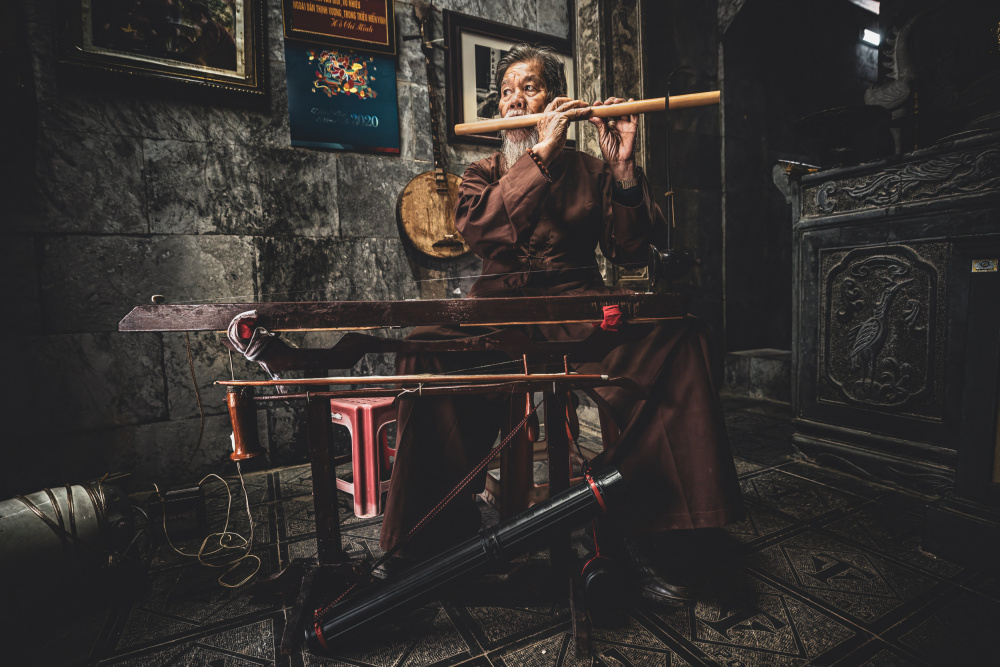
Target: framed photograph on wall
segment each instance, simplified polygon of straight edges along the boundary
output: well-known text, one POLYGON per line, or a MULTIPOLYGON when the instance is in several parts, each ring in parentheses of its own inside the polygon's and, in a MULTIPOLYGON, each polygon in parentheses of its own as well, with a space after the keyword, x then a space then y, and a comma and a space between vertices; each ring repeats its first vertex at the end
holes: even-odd
POLYGON ((363 51, 387 54, 396 54, 394 0, 282 0, 282 13, 285 39, 305 40, 313 43, 363 51))
POLYGON ((265 19, 264 0, 161 0, 146 2, 131 0, 66 0, 60 26, 60 62, 84 68, 88 73, 124 76, 126 80, 133 78, 136 84, 167 83, 186 86, 190 90, 211 90, 265 97, 265 19))
MULTIPOLYGON (((575 97, 576 88, 574 60, 569 39, 517 28, 444 9, 444 27, 446 39, 446 82, 449 142, 500 144, 499 133, 458 136, 454 134, 454 125, 482 119, 489 119, 498 115, 499 92, 494 83, 496 64, 511 46, 522 42, 553 47, 564 63, 569 97, 575 97)), ((569 132, 569 144, 575 141, 577 131, 574 123, 569 132)))

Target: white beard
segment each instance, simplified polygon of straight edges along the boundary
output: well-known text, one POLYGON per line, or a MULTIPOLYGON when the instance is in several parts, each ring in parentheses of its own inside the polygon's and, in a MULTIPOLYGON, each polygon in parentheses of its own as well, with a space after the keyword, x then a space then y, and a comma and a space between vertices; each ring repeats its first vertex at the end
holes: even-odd
POLYGON ((529 149, 537 144, 539 137, 537 127, 534 127, 501 132, 502 141, 501 150, 500 169, 502 175, 529 149))

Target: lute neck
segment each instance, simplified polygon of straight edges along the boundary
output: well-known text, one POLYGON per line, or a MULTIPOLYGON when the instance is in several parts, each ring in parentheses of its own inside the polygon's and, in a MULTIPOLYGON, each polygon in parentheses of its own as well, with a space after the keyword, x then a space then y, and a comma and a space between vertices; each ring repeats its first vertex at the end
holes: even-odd
POLYGON ((433 62, 434 47, 428 37, 431 15, 429 11, 420 21, 421 49, 424 56, 430 108, 432 146, 436 187, 439 192, 447 192, 447 178, 445 170, 445 159, 444 148, 440 138, 439 111, 439 104, 437 90, 435 85, 436 79, 433 62))

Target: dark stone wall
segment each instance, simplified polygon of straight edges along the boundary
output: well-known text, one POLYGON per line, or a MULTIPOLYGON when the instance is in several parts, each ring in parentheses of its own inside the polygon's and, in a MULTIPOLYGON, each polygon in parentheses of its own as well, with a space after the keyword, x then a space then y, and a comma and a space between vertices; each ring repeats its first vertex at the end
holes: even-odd
POLYGON ((722 38, 723 142, 725 280, 725 345, 727 351, 766 348, 790 349, 791 341, 792 240, 790 204, 775 185, 771 172, 779 159, 811 162, 794 124, 798 118, 826 109, 863 104, 864 89, 875 80, 877 51, 860 42, 861 27, 876 23, 875 16, 844 0, 820 0, 804 3, 793 0, 748 0, 738 9, 729 5, 722 38))
MULTIPOLYGON (((133 489, 194 479, 228 465, 230 427, 221 391, 211 383, 231 373, 215 334, 130 334, 117 332, 117 320, 153 294, 165 294, 169 301, 441 298, 467 288, 470 281, 440 279, 479 273, 476 259, 435 263, 416 257, 400 240, 395 221, 395 198, 412 176, 432 168, 428 95, 423 57, 415 40, 398 42, 397 78, 402 150, 399 158, 290 148, 279 0, 268 0, 269 103, 264 109, 181 100, 131 89, 93 90, 62 76, 55 58, 56 3, 20 1, 19 6, 27 39, 37 111, 18 119, 24 131, 37 131, 37 140, 23 155, 24 186, 3 207, 0 248, 4 269, 4 343, 7 353, 0 497, 119 471, 133 472, 133 489), (202 421, 188 360, 189 350, 205 416, 203 443, 194 454, 202 421)), ((435 0, 437 6, 568 38, 570 5, 564 0, 435 0)), ((274 465, 304 460, 305 440, 295 408, 276 406, 260 411, 260 433, 274 465)), ((486 150, 455 145, 448 149, 449 170, 459 173, 486 150)), ((410 3, 396 0, 397 35, 418 33, 410 3)), ((288 337, 299 344, 333 344, 337 334, 318 332, 288 337)), ((259 377, 260 373, 241 360, 234 362, 237 377, 259 377)), ((388 359, 367 360, 366 370, 388 371, 388 359)), ((438 53, 436 68, 443 95, 444 58, 438 53)))
MULTIPOLYGON (((720 379, 722 371, 722 345, 724 338, 722 310, 723 276, 720 145, 721 119, 719 106, 708 106, 645 116, 647 157, 646 166, 657 202, 665 212, 671 204, 665 194, 668 189, 667 167, 668 155, 667 123, 669 122, 669 189, 674 192, 675 227, 673 233, 673 247, 690 252, 701 261, 688 275, 674 282, 669 288, 691 294, 691 312, 706 322, 713 347, 713 368, 720 379)), ((648 1, 643 3, 645 74, 645 94, 648 99, 667 95, 668 77, 676 68, 682 67, 670 79, 669 94, 676 95, 719 89, 717 2, 662 2, 648 1)))

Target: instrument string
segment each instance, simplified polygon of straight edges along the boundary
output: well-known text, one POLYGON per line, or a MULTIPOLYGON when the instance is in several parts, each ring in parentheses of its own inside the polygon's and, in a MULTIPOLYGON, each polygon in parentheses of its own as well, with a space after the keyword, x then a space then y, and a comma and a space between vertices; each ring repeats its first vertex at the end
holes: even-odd
MULTIPOLYGON (((314 293, 325 294, 335 291, 334 288, 314 288, 305 290, 283 291, 278 291, 256 294, 233 295, 180 301, 170 300, 171 305, 184 305, 241 302, 236 300, 252 299, 254 303, 265 297, 282 296, 289 296, 314 293)), ((527 271, 514 271, 508 272, 472 275, 464 275, 422 279, 418 280, 406 280, 381 283, 387 286, 469 280, 477 280, 484 277, 500 277, 523 274, 527 271)), ((526 272, 532 274, 543 274, 555 272, 565 272, 597 269, 597 264, 576 266, 547 269, 530 269, 526 272)), ((643 263, 623 263, 618 265, 624 268, 633 268, 647 266, 643 263)), ((151 286, 151 290, 169 286, 151 286)))
POLYGON ((473 371, 504 366, 519 365, 523 362, 519 359, 514 359, 490 364, 486 364, 448 371, 438 373, 441 375, 446 375, 465 374, 473 371))

